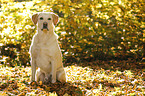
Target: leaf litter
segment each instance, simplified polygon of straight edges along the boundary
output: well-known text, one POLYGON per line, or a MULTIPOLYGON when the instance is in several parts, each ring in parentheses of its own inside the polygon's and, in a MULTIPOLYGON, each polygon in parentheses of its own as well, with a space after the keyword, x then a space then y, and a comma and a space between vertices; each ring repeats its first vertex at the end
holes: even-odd
MULTIPOLYGON (((1 66, 0 69, 0 95, 16 95, 21 96, 26 95, 30 96, 31 95, 36 95, 57 96, 103 96, 101 95, 109 96, 113 96, 111 95, 118 96, 122 95, 127 96, 125 95, 134 96, 132 95, 140 96, 144 96, 145 94, 145 74, 144 70, 143 65, 139 65, 135 63, 131 63, 129 69, 125 69, 124 65, 123 64, 125 64, 124 61, 116 61, 116 65, 114 65, 114 61, 105 62, 105 61, 97 61, 93 62, 86 62, 86 64, 82 63, 78 64, 79 65, 74 64, 70 65, 66 63, 67 66, 65 68, 67 76, 67 83, 62 84, 58 80, 57 82, 53 84, 49 82, 47 84, 43 84, 42 81, 38 82, 30 82, 31 71, 31 67, 21 67, 17 66, 13 68, 11 67, 7 67, 1 66), (130 67, 132 66, 136 66, 134 68, 130 67), (122 63, 122 67, 120 64, 122 63), (123 70, 118 70, 121 69, 123 70)), ((127 60, 126 63, 128 63, 127 60)), ((128 65, 127 68, 129 67, 128 65)))

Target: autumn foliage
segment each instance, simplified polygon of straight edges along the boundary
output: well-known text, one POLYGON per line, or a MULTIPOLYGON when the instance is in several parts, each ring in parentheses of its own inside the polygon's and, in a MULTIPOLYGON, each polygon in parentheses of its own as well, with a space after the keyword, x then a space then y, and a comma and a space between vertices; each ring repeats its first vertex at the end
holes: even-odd
POLYGON ((5 96, 9 95, 9 96, 13 95, 22 96, 26 95, 31 96, 35 95, 56 96, 145 96, 145 72, 144 65, 138 62, 143 56, 144 48, 143 50, 145 28, 145 0, 0 0, 0 68, 0 95, 5 96), (30 82, 31 71, 30 64, 30 60, 29 49, 33 35, 35 34, 37 29, 32 22, 31 19, 32 13, 43 12, 53 12, 59 15, 60 21, 55 29, 56 34, 59 36, 58 40, 60 45, 63 56, 63 62, 67 76, 67 83, 63 84, 59 82, 53 84, 49 82, 46 85, 41 82, 30 82), (23 2, 17 2, 19 1, 25 1, 23 2))
POLYGON ((54 12, 59 15, 60 21, 56 27, 56 33, 58 33, 60 46, 62 50, 64 62, 68 63, 69 62, 78 62, 100 60, 108 60, 113 59, 118 60, 122 60, 130 58, 138 60, 142 58, 143 48, 142 46, 143 42, 143 34, 145 31, 145 5, 143 0, 121 0, 117 2, 116 0, 53 0, 37 1, 37 0, 26 2, 13 2, 13 0, 4 0, 0 2, 0 39, 1 39, 0 43, 1 53, 0 52, 1 58, 1 63, 6 64, 13 66, 15 64, 20 65, 29 65, 30 63, 29 49, 32 37, 35 33, 36 29, 31 20, 31 15, 37 12, 48 11, 54 12))
POLYGON ((40 81, 41 82, 31 82, 30 84, 31 68, 29 67, 25 67, 27 68, 17 66, 13 68, 11 67, 6 67, 0 66, 0 95, 3 96, 8 96, 6 95, 13 96, 35 96, 39 95, 46 96, 128 96, 144 96, 145 94, 144 83, 145 85, 145 78, 144 69, 136 63, 131 60, 129 61, 123 61, 119 62, 115 61, 103 62, 99 61, 95 62, 91 62, 91 65, 96 65, 94 66, 84 67, 84 65, 89 65, 89 63, 84 63, 83 62, 81 66, 74 65, 65 67, 66 72, 67 76, 67 83, 63 84, 59 82, 54 83, 54 84, 50 83, 44 84, 40 81), (126 69, 128 68, 132 70, 130 70, 126 69))

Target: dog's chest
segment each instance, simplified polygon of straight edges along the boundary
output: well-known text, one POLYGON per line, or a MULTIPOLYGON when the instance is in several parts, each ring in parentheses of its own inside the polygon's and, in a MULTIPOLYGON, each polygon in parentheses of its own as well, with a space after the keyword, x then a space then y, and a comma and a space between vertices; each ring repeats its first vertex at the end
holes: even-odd
POLYGON ((51 48, 50 48, 48 43, 46 42, 41 43, 43 42, 37 44, 37 50, 36 48, 37 52, 37 55, 40 56, 45 57, 43 58, 48 58, 50 54, 51 50, 51 48))
POLYGON ((39 36, 39 38, 38 43, 42 45, 46 45, 49 41, 50 38, 48 38, 47 34, 43 34, 39 36))
POLYGON ((41 45, 43 44, 39 45, 38 49, 37 50, 37 54, 36 63, 38 67, 42 70, 42 69, 46 72, 50 72, 51 70, 51 64, 52 60, 51 62, 51 56, 50 51, 51 51, 48 46, 44 45, 46 44, 41 45))

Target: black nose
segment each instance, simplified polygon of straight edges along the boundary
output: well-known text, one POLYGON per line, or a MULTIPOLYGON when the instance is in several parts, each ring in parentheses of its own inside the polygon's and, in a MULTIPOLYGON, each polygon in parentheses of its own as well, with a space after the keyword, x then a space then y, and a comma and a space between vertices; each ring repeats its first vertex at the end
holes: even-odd
POLYGON ((43 25, 43 29, 47 29, 47 22, 44 22, 43 25))

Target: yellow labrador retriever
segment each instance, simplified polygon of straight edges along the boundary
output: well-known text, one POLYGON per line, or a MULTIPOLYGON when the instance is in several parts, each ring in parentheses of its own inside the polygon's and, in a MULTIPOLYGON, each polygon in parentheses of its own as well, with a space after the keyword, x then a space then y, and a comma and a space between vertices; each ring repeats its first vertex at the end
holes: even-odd
POLYGON ((66 75, 62 62, 62 56, 59 45, 58 46, 57 36, 54 31, 55 26, 59 20, 59 16, 51 12, 43 12, 41 13, 37 13, 32 16, 32 20, 35 25, 37 24, 37 31, 38 31, 34 36, 32 40, 31 47, 30 46, 31 64, 32 74, 31 81, 39 81, 46 82, 44 81, 50 79, 52 83, 55 83, 57 79, 58 80, 61 82, 66 82, 66 75), (38 68, 36 71, 36 67, 38 67, 38 68))

